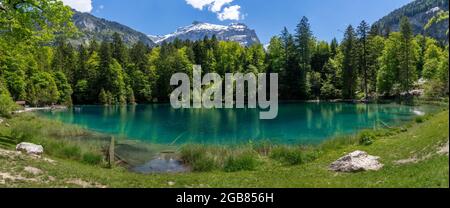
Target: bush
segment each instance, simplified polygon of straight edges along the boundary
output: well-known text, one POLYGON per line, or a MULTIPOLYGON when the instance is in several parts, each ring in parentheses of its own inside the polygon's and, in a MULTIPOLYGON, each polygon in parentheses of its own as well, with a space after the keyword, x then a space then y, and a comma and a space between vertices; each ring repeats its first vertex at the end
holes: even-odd
MULTIPOLYGON (((12 111, 14 111, 15 110, 17 106, 15 104, 6 88, 3 87, 1 83, 0 82, 0 116, 10 118, 11 116, 12 111)), ((1 82, 1 79, 0 81, 1 82)))
POLYGON ((416 123, 423 123, 425 119, 423 116, 419 116, 421 117, 416 117, 415 120, 416 123))
POLYGON ((270 158, 285 164, 288 165, 298 165, 313 161, 314 160, 318 157, 318 155, 317 151, 297 148, 281 147, 276 147, 271 151, 270 158))
POLYGON ((375 134, 372 132, 368 131, 364 131, 359 134, 359 144, 362 145, 368 146, 372 144, 373 144, 373 143, 376 138, 375 134))
POLYGON ((424 86, 424 93, 423 98, 427 100, 437 100, 442 97, 446 97, 446 94, 445 83, 442 83, 436 80, 430 80, 432 81, 428 81, 424 86))
POLYGON ((86 164, 93 165, 100 165, 103 161, 103 156, 101 155, 89 152, 85 153, 84 153, 82 157, 82 162, 86 164))
POLYGON ((76 146, 64 146, 64 144, 60 150, 60 156, 67 159, 79 160, 81 157, 81 151, 80 147, 76 146))
POLYGON ((12 126, 10 136, 16 139, 18 143, 23 142, 32 142, 39 134, 40 136, 40 128, 37 123, 35 126, 34 123, 26 122, 20 122, 12 126))
POLYGON ((210 158, 207 157, 203 155, 196 160, 191 163, 191 165, 192 171, 197 172, 209 172, 214 170, 217 169, 217 165, 214 159, 210 158))
POLYGON ((207 148, 199 145, 190 145, 183 147, 181 150, 181 158, 185 164, 191 165, 192 171, 197 172, 206 172, 211 171, 217 168, 218 166, 213 158, 210 158, 207 154, 207 148))
POLYGON ((247 171, 251 171, 256 169, 258 163, 257 156, 254 152, 245 152, 241 154, 237 155, 232 155, 228 157, 225 161, 224 167, 224 171, 228 172, 247 171))

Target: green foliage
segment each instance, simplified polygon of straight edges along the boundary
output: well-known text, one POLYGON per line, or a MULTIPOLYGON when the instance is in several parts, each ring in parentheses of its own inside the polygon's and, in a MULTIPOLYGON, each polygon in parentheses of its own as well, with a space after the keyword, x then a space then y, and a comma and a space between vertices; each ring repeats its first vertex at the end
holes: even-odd
POLYGON ((3 66, 4 70, 4 79, 13 99, 18 100, 23 100, 26 96, 26 91, 25 73, 24 69, 26 68, 26 63, 24 63, 22 59, 25 58, 22 56, 21 56, 13 58, 14 57, 8 57, 5 61, 3 66))
POLYGON ((103 160, 103 156, 99 154, 89 152, 82 154, 82 162, 89 165, 98 165, 102 164, 103 160))
POLYGON ((2 1, 0 16, 0 29, 3 38, 7 39, 12 44, 23 42, 42 43, 53 41, 55 34, 64 34, 69 36, 75 32, 74 24, 70 20, 72 16, 72 11, 70 7, 64 6, 62 1, 56 0, 24 0, 22 1, 2 1))
POLYGON ((314 160, 318 157, 318 152, 314 150, 310 150, 306 149, 292 147, 280 146, 281 147, 276 147, 272 149, 270 154, 270 158, 280 162, 287 165, 298 165, 313 161, 314 160))
POLYGON ((398 28, 400 22, 403 17, 414 18, 415 25, 414 30, 414 34, 427 34, 427 35, 437 39, 442 42, 446 42, 446 38, 448 41, 448 37, 446 33, 448 30, 448 25, 442 24, 436 24, 442 21, 441 19, 445 19, 445 13, 448 14, 449 2, 448 0, 415 0, 404 6, 394 11, 375 23, 379 28, 381 35, 389 35, 394 29, 398 28), (432 16, 429 11, 435 8, 439 8, 445 11, 440 11, 436 16, 432 16), (440 26, 434 29, 434 27, 432 27, 436 25, 440 26), (439 19, 440 21, 435 21, 439 19))
POLYGON ((64 124, 54 121, 44 120, 32 114, 24 114, 19 116, 15 116, 7 122, 11 125, 6 130, 1 128, 0 129, 0 137, 4 137, 6 138, 15 145, 21 142, 29 142, 42 145, 44 148, 46 155, 63 159, 69 159, 85 163, 89 165, 100 165, 103 161, 103 156, 102 149, 104 145, 108 144, 108 139, 103 142, 103 137, 92 133, 78 127, 64 124))
POLYGON ((29 96, 27 101, 31 104, 35 106, 45 105, 49 105, 57 103, 60 97, 60 93, 59 92, 55 81, 53 77, 50 73, 44 72, 36 72, 31 76, 27 87, 28 91, 28 94, 34 96, 29 96))
POLYGON ((57 155, 60 157, 68 159, 77 160, 79 160, 81 157, 81 149, 77 146, 65 146, 60 149, 59 150, 56 154, 57 155))
POLYGON ((344 35, 344 39, 342 45, 343 60, 342 65, 343 77, 343 87, 342 92, 343 98, 348 99, 354 99, 355 97, 357 84, 356 79, 357 81, 357 43, 356 34, 351 24, 347 29, 344 35))
MULTIPOLYGON (((437 15, 430 19, 427 24, 426 24, 424 28, 425 30, 429 30, 432 26, 441 22, 449 19, 449 11, 439 11, 437 15)), ((447 36, 448 34, 448 29, 447 31, 447 36)))
POLYGON ((367 146, 372 145, 375 139, 376 139, 376 135, 371 131, 364 131, 359 134, 359 144, 362 145, 367 146))
POLYGON ((415 120, 416 123, 423 123, 425 119, 424 118, 423 116, 419 116, 421 117, 416 117, 415 120))
POLYGON ((406 40, 401 33, 392 33, 387 40, 383 54, 380 59, 381 67, 378 76, 378 92, 382 94, 399 94, 399 93, 411 90, 413 83, 417 78, 417 73, 416 66, 419 47, 416 41, 412 39, 406 40))
MULTIPOLYGON (((302 18, 296 29, 295 40, 296 49, 295 53, 297 57, 299 68, 299 75, 298 73, 299 78, 297 86, 298 90, 298 98, 307 99, 309 94, 309 90, 308 88, 309 84, 307 80, 307 75, 309 71, 310 73, 311 68, 311 64, 312 50, 311 46, 312 40, 312 33, 310 27, 309 21, 306 17, 302 17, 302 18)), ((320 87, 316 86, 320 89, 320 87)))
POLYGON ((100 91, 98 101, 99 99, 100 104, 105 105, 110 105, 111 103, 110 97, 109 96, 109 92, 107 93, 104 89, 100 89, 102 90, 100 91))
POLYGON ((181 157, 184 162, 185 163, 191 166, 192 170, 192 171, 199 172, 206 172, 211 171, 217 168, 219 168, 214 160, 214 159, 207 156, 207 151, 206 147, 198 145, 189 145, 191 146, 186 146, 181 149, 181 154, 180 152, 181 157))
POLYGON ((425 52, 423 56, 424 60, 423 72, 422 74, 423 78, 427 79, 428 80, 432 80, 437 79, 439 75, 437 72, 438 72, 443 54, 442 49, 438 47, 436 41, 429 39, 426 40, 425 52))
POLYGON ((192 76, 192 65, 201 64, 204 73, 215 72, 224 77, 226 73, 279 73, 279 96, 281 100, 334 99, 351 99, 374 98, 380 95, 400 95, 413 89, 420 78, 430 80, 423 88, 430 89, 436 86, 439 92, 434 94, 427 90, 426 94, 439 97, 445 96, 448 91, 448 48, 445 52, 436 42, 422 36, 413 37, 414 32, 406 17, 402 19, 399 33, 391 33, 387 39, 379 35, 383 32, 379 25, 370 26, 363 20, 355 32, 351 24, 347 29, 341 44, 335 38, 330 43, 315 40, 308 19, 303 17, 292 35, 285 27, 280 35, 272 38, 266 52, 261 44, 244 47, 235 42, 220 41, 215 37, 207 38, 195 42, 178 40, 151 48, 143 42, 138 42, 131 47, 127 47, 120 32, 112 35, 100 44, 93 40, 88 44, 75 48, 67 41, 74 32, 70 9, 53 0, 41 0, 35 5, 27 0, 19 4, 30 6, 29 10, 18 8, 12 8, 10 4, 4 4, 8 11, 1 13, 0 19, 6 22, 10 20, 16 24, 7 26, 2 24, 1 29, 8 31, 0 35, 0 67, 0 77, 14 100, 26 100, 28 104, 35 106, 55 104, 93 104, 116 105, 158 102, 167 102, 175 86, 171 86, 169 80, 174 73, 182 72, 192 76), (34 18, 35 24, 46 27, 31 27, 34 18))
POLYGON ((13 110, 15 110, 16 106, 11 97, 8 91, 3 85, 2 82, 3 82, 0 78, 0 116, 9 117, 10 117, 13 110))
POLYGON ((67 79, 64 73, 60 72, 56 72, 55 74, 54 72, 54 78, 60 97, 58 101, 58 103, 64 104, 66 105, 70 105, 72 104, 72 100, 71 96, 73 91, 71 85, 69 84, 67 79))
POLYGON ((257 156, 254 152, 250 151, 246 152, 244 152, 240 154, 236 155, 232 155, 228 157, 225 161, 224 167, 224 171, 229 172, 246 171, 250 171, 255 170, 258 164, 257 156))

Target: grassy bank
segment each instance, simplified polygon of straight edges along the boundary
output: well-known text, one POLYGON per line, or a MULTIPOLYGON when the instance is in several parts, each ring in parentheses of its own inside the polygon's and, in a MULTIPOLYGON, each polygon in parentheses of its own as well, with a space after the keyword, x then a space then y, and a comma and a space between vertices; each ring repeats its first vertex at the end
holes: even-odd
MULTIPOLYGON (((0 187, 449 187, 449 160, 448 155, 442 155, 436 152, 448 141, 449 133, 449 112, 445 111, 430 117, 423 117, 401 128, 387 129, 374 132, 368 131, 354 136, 331 140, 318 147, 296 147, 280 146, 269 144, 251 144, 247 146, 233 149, 220 147, 191 146, 183 148, 180 153, 182 158, 194 168, 196 172, 180 174, 160 174, 144 175, 132 173, 125 169, 120 167, 109 169, 104 168, 100 165, 91 165, 82 159, 75 159, 57 154, 57 147, 54 153, 51 149, 45 156, 55 161, 31 158, 23 155, 15 155, 11 152, 4 151, 12 148, 4 145, 0 154, 0 187), (328 170, 329 164, 345 154, 355 150, 362 150, 374 155, 381 157, 381 162, 385 165, 382 170, 375 172, 365 172, 349 174, 335 173, 328 170), (32 174, 28 171, 30 167, 40 169, 42 173, 32 174)), ((51 139, 36 137, 32 140, 38 142, 57 141, 62 132, 67 136, 67 131, 79 136, 83 130, 61 130, 62 126, 55 126, 51 139)), ((0 124, 0 134, 11 134, 16 125, 23 124, 23 128, 30 127, 26 123, 26 118, 16 118, 6 121, 11 123, 10 127, 0 124)), ((73 144, 79 146, 81 155, 91 152, 98 154, 97 150, 89 145, 85 147, 73 144)))

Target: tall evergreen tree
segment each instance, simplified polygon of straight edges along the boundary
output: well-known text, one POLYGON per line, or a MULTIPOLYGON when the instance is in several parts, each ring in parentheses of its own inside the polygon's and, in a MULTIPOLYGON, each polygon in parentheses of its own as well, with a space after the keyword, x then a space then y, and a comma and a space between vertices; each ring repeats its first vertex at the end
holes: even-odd
POLYGON ((410 89, 411 90, 415 75, 415 55, 412 47, 414 47, 412 41, 413 43, 413 34, 412 27, 407 17, 402 17, 400 25, 401 41, 400 45, 401 45, 402 56, 400 66, 400 72, 402 81, 401 82, 402 89, 409 94, 410 89))
POLYGON ((342 44, 343 62, 343 91, 342 91, 344 99, 354 99, 356 91, 357 63, 356 53, 357 41, 355 32, 353 27, 350 24, 346 30, 342 44))
POLYGON ((297 51, 297 56, 299 67, 300 73, 300 77, 298 85, 299 89, 298 96, 302 99, 307 99, 308 93, 308 86, 306 78, 307 73, 311 71, 311 65, 312 47, 311 49, 312 34, 309 22, 307 18, 303 17, 300 22, 297 26, 296 31, 295 40, 297 51))
POLYGON ((368 88, 368 75, 369 77, 368 70, 367 60, 368 56, 368 52, 367 48, 368 42, 369 25, 363 20, 360 24, 357 29, 358 41, 359 51, 358 49, 359 61, 359 70, 363 77, 362 80, 363 87, 365 98, 363 99, 368 99, 369 95, 368 88))
POLYGON ((127 57, 127 51, 125 44, 124 44, 121 36, 117 33, 117 32, 113 34, 112 51, 112 58, 116 59, 122 67, 126 67, 127 57))
POLYGON ((285 58, 284 63, 284 67, 285 71, 282 75, 282 81, 279 83, 285 83, 280 86, 283 89, 281 95, 282 99, 300 99, 300 95, 299 91, 300 87, 299 85, 300 83, 301 75, 298 62, 294 38, 285 27, 281 35, 281 39, 283 43, 284 52, 285 58))
POLYGON ((337 54, 338 49, 339 45, 339 44, 336 38, 333 38, 330 44, 330 48, 331 58, 334 58, 337 54))
POLYGON ((75 78, 75 82, 78 82, 78 80, 86 79, 88 75, 88 72, 86 64, 89 58, 88 50, 86 48, 83 44, 79 46, 78 51, 78 57, 77 64, 78 66, 76 72, 75 78))

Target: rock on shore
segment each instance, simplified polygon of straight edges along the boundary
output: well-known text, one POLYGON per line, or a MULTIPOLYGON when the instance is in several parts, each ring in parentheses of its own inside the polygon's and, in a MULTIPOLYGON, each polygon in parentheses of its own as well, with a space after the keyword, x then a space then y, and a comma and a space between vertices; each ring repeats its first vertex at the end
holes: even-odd
POLYGON ((22 152, 32 155, 42 155, 44 151, 44 150, 43 146, 30 143, 22 142, 16 146, 16 150, 22 152))
POLYGON ((376 171, 377 170, 381 169, 384 165, 379 162, 379 157, 369 155, 369 154, 363 151, 355 151, 341 158, 334 162, 330 165, 330 170, 338 172, 356 172, 372 170, 376 171))

